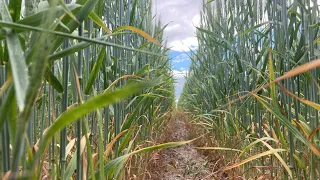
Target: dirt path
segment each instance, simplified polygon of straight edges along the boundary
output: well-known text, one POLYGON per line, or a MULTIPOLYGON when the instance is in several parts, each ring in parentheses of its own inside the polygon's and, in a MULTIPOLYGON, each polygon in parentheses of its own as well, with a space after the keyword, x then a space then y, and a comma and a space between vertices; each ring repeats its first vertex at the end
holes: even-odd
MULTIPOLYGON (((193 144, 188 144, 186 145, 173 148, 164 149, 160 154, 161 160, 158 165, 158 169, 153 172, 151 179, 156 180, 154 179, 169 180, 197 180, 204 179, 212 172, 208 167, 208 163, 206 159, 203 155, 198 152, 193 144)), ((187 127, 183 121, 178 119, 172 122, 170 135, 167 140, 172 142, 188 140, 189 133, 187 127)))

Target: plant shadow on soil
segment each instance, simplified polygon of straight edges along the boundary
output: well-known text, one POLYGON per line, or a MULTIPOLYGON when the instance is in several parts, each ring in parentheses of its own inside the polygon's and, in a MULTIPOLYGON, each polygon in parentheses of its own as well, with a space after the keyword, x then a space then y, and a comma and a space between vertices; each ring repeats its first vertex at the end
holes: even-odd
POLYGON ((213 142, 208 142, 209 136, 203 128, 187 121, 188 118, 186 114, 178 112, 173 115, 173 119, 168 124, 162 135, 159 139, 158 143, 182 141, 197 138, 196 140, 189 144, 177 147, 159 150, 152 153, 151 154, 147 170, 146 180, 190 180, 213 179, 237 179, 235 175, 240 172, 234 171, 223 172, 219 171, 225 164, 224 156, 213 150, 199 150, 195 147, 213 146, 213 142))

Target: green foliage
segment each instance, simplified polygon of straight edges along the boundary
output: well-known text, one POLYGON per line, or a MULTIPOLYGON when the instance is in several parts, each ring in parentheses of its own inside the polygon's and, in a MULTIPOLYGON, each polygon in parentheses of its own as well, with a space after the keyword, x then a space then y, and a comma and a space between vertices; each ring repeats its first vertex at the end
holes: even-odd
POLYGON ((160 128, 156 123, 174 108, 173 79, 166 51, 163 47, 162 37, 163 29, 160 24, 154 25, 149 1, 113 0, 80 0, 72 4, 67 1, 57 0, 44 1, 32 0, 28 1, 14 0, 5 1, 1 0, 0 43, 0 141, 0 177, 35 179, 95 179, 96 176, 100 178, 121 178, 128 175, 124 169, 128 157, 156 149, 180 145, 187 142, 167 144, 151 147, 140 147, 150 138, 151 130, 160 128), (107 170, 114 161, 119 162, 117 172, 107 170))
MULTIPOLYGON (((243 163, 250 156, 254 156, 261 152, 268 152, 271 148, 258 144, 250 145, 255 138, 262 139, 266 137, 276 139, 277 143, 264 139, 263 143, 268 143, 275 149, 284 149, 288 152, 279 152, 282 158, 276 154, 277 159, 262 157, 240 167, 249 179, 262 174, 275 179, 305 179, 319 179, 319 139, 318 129, 319 125, 319 73, 317 69, 309 69, 319 67, 316 60, 319 50, 318 43, 319 29, 318 25, 319 11, 318 1, 305 1, 295 0, 285 1, 241 0, 229 1, 217 0, 208 2, 203 7, 200 27, 196 27, 199 44, 198 50, 192 55, 192 64, 178 106, 190 112, 196 117, 199 124, 204 124, 207 129, 213 133, 218 142, 217 146, 221 147, 251 150, 249 155, 238 157, 243 163), (284 173, 279 172, 275 169, 268 172, 263 170, 256 171, 252 166, 257 166, 285 167, 284 173), (280 77, 275 84, 274 80, 280 77)), ((242 163, 235 163, 232 168, 238 167, 242 163)))

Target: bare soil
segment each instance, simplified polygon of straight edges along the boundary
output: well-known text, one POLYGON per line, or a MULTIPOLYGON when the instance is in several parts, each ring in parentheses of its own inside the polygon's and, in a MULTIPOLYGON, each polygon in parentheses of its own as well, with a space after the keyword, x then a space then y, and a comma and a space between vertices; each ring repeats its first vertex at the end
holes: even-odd
MULTIPOLYGON (((193 180, 210 179, 214 179, 209 175, 213 173, 210 167, 212 167, 208 161, 206 156, 198 152, 194 144, 191 143, 186 145, 172 148, 165 149, 152 155, 151 169, 149 173, 149 177, 146 179, 159 180, 193 180)), ((182 119, 178 119, 173 121, 169 126, 167 131, 165 131, 166 139, 167 142, 171 141, 172 142, 189 140, 189 128, 187 128, 186 123, 182 119)))

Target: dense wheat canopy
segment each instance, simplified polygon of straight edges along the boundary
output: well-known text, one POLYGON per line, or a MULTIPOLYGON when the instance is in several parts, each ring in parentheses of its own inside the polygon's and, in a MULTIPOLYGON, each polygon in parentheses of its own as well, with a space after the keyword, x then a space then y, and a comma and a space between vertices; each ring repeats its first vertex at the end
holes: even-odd
MULTIPOLYGON (((128 174, 124 170, 127 159, 135 154, 163 147, 177 145, 173 144, 154 147, 140 146, 153 135, 152 130, 158 130, 165 123, 164 118, 174 107, 173 80, 166 48, 162 40, 163 28, 160 22, 154 23, 150 0, 79 0, 75 1, 41 0, 1 0, 0 37, 0 148, 0 176, 14 178, 52 179, 125 178, 128 174)), ((131 162, 136 163, 140 161, 138 156, 131 162)))
POLYGON ((319 119, 320 101, 319 97, 320 67, 319 52, 320 0, 186 0, 9 0, 8 0, 0 0, 0 178, 5 179, 210 179, 320 179, 320 131, 319 119), (179 87, 185 82, 181 95, 174 87, 179 87), (178 67, 180 62, 185 60, 184 67, 178 67), (157 7, 167 14, 158 13, 157 7), (161 15, 167 20, 162 24, 161 15), (201 12, 195 10, 200 6, 201 12))
POLYGON ((270 150, 268 144, 275 149, 280 148, 287 152, 277 153, 271 158, 263 158, 244 165, 246 177, 259 177, 259 171, 270 178, 313 179, 319 179, 319 171, 319 120, 318 116, 319 104, 319 73, 317 69, 312 70, 304 65, 302 68, 293 70, 295 76, 289 75, 274 84, 267 84, 276 78, 299 66, 317 59, 319 55, 318 37, 319 33, 319 2, 315 0, 234 0, 214 0, 204 5, 201 17, 201 25, 197 29, 199 47, 192 57, 192 63, 184 90, 179 102, 182 107, 195 114, 199 121, 205 125, 219 141, 221 146, 245 150, 251 149, 250 154, 241 156, 240 161, 260 152, 270 150), (273 167, 276 169, 268 170, 262 167, 251 170, 248 169, 253 166, 273 167), (252 144, 257 138, 265 142, 252 144), (275 167, 283 167, 283 173, 275 167))

